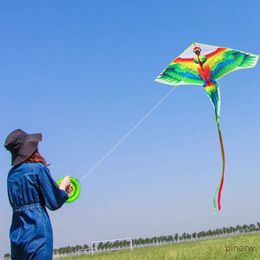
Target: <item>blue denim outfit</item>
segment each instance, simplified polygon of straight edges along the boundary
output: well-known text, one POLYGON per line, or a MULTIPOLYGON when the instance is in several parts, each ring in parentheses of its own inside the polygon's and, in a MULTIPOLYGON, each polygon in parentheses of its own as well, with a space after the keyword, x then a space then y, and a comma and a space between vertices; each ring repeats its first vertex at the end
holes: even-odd
POLYGON ((40 163, 23 163, 12 168, 9 173, 7 182, 8 188, 8 197, 13 210, 12 224, 10 230, 11 251, 12 259, 21 260, 51 260, 53 255, 53 237, 51 223, 45 206, 51 210, 56 210, 60 208, 68 198, 67 193, 59 188, 54 180, 53 180, 47 167, 40 163))

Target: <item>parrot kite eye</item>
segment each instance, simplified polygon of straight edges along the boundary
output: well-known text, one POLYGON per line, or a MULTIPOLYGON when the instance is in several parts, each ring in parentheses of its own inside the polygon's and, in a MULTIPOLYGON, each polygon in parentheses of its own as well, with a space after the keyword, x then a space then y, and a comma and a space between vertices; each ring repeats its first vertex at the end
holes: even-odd
POLYGON ((193 52, 196 54, 200 54, 201 50, 202 49, 198 47, 194 47, 193 52))

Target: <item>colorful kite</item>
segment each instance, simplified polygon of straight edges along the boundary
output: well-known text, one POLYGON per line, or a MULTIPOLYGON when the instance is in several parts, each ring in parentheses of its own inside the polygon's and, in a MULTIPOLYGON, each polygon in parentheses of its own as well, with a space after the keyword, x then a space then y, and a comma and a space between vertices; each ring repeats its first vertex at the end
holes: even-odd
POLYGON ((220 127, 220 89, 217 80, 229 73, 239 69, 253 68, 257 63, 259 56, 241 51, 227 48, 209 45, 197 43, 192 43, 182 54, 172 61, 160 75, 156 79, 158 82, 175 86, 180 85, 191 85, 189 84, 199 85, 203 87, 210 99, 215 109, 215 117, 217 125, 222 158, 222 173, 220 182, 214 195, 214 212, 217 212, 216 199, 216 195, 218 199, 218 209, 220 212, 221 206, 221 193, 224 181, 225 165, 225 155, 222 137, 220 127))
MULTIPOLYGON (((68 195, 69 198, 67 199, 66 203, 70 203, 75 201, 79 198, 80 194, 80 191, 81 189, 79 180, 75 178, 70 176, 71 186, 72 186, 72 190, 68 195)), ((64 177, 62 177, 57 180, 57 184, 60 185, 61 182, 64 177)))

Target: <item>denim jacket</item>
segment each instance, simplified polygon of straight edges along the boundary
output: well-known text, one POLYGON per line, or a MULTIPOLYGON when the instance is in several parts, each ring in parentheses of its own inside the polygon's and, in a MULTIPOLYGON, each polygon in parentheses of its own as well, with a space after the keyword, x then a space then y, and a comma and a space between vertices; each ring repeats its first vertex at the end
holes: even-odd
POLYGON ((9 173, 7 182, 8 190, 8 195, 10 204, 13 209, 13 216, 10 231, 11 251, 12 259, 27 260, 31 259, 38 260, 48 260, 52 259, 53 251, 53 239, 51 223, 45 206, 51 210, 56 210, 60 208, 68 198, 67 193, 59 188, 54 180, 53 180, 47 167, 40 163, 23 163, 12 168, 9 173))

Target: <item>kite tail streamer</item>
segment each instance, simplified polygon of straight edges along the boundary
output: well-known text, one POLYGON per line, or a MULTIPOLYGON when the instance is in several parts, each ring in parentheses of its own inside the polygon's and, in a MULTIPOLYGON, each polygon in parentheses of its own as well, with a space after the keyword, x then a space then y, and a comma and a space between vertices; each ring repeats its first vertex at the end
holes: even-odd
POLYGON ((218 132, 220 145, 222 158, 222 173, 221 177, 220 182, 214 194, 214 213, 218 212, 217 211, 217 205, 218 207, 218 211, 222 210, 221 209, 221 194, 224 182, 225 166, 225 154, 223 142, 222 136, 219 123, 217 124, 218 128, 218 132), (216 201, 216 196, 217 198, 217 204, 216 201))

